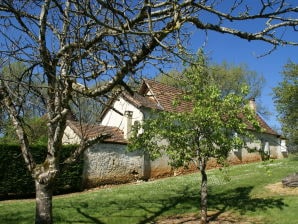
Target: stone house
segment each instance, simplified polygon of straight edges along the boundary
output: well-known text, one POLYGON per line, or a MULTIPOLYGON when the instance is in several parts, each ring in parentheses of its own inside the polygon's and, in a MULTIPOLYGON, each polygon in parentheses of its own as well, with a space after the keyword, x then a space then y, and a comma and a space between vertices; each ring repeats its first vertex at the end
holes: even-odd
MULTIPOLYGON (((154 178, 162 176, 172 175, 174 171, 168 164, 168 159, 165 155, 157 160, 151 161, 147 155, 141 152, 128 152, 126 149, 128 139, 133 125, 146 119, 152 111, 164 110, 173 112, 187 110, 191 108, 190 103, 184 102, 175 108, 172 103, 175 99, 182 91, 176 88, 151 80, 144 80, 137 94, 131 95, 127 93, 123 93, 116 99, 111 100, 108 107, 101 113, 101 125, 80 124, 79 122, 71 120, 67 121, 67 125, 63 139, 63 144, 70 144, 77 143, 83 137, 92 138, 96 137, 99 133, 104 133, 110 136, 102 142, 88 149, 84 155, 84 183, 86 187, 96 186, 102 184, 122 183, 137 180, 154 178)), ((273 158, 281 158, 287 155, 287 150, 284 139, 277 133, 267 125, 265 121, 256 113, 257 118, 262 128, 262 133, 256 133, 258 141, 250 142, 246 143, 251 147, 258 148, 261 153, 255 152, 249 153, 247 149, 235 150, 231 150, 228 159, 231 163, 243 163, 261 160, 263 155, 267 155, 273 158)), ((251 101, 251 107, 255 110, 255 102, 251 101)), ((216 166, 213 160, 208 166, 216 166)))

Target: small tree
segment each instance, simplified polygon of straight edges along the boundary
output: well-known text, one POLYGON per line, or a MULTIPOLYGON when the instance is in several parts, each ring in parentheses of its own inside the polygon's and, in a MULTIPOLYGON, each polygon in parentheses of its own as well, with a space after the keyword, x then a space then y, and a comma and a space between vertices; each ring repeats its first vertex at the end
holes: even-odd
POLYGON ((187 165, 193 160, 201 173, 201 223, 207 223, 207 180, 206 167, 207 163, 210 158, 216 158, 219 163, 223 164, 231 149, 242 148, 245 144, 244 137, 253 137, 249 129, 253 128, 258 131, 259 127, 255 119, 254 113, 246 103, 245 98, 249 90, 244 86, 239 94, 229 93, 223 96, 219 87, 212 82, 212 77, 206 77, 203 66, 193 66, 184 73, 185 80, 181 83, 185 88, 185 93, 178 98, 174 104, 178 104, 182 101, 188 101, 193 107, 182 112, 167 112, 161 111, 151 118, 145 121, 141 126, 137 128, 131 140, 130 149, 145 149, 153 158, 165 153, 169 156, 172 165, 176 167, 187 165), (142 134, 138 135, 140 128, 144 130, 142 134))

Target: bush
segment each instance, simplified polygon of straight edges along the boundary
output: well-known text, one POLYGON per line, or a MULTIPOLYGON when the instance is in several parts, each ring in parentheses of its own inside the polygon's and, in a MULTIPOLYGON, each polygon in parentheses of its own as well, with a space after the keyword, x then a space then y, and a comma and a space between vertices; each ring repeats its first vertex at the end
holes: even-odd
MULTIPOLYGON (((16 145, 2 144, 4 145, 0 145, 0 198, 5 198, 26 197, 31 196, 35 194, 35 188, 34 181, 26 167, 21 153, 20 146, 16 145)), ((54 187, 54 194, 68 193, 82 190, 83 157, 81 156, 79 161, 66 167, 61 164, 61 173, 59 174, 54 187)), ((45 159, 47 150, 45 145, 35 145, 31 147, 31 151, 34 158, 37 163, 41 163, 45 159)), ((75 148, 75 146, 63 146, 60 157, 62 162, 75 148)))

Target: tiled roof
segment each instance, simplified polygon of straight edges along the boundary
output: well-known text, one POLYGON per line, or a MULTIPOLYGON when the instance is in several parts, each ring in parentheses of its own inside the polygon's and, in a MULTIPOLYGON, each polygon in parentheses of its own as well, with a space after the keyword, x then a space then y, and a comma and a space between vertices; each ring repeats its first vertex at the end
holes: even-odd
MULTIPOLYGON (((183 94, 182 90, 174 87, 151 80, 145 79, 140 89, 139 93, 142 95, 146 96, 150 96, 155 99, 156 104, 160 106, 163 110, 173 112, 181 112, 191 110, 192 106, 193 105, 189 102, 181 101, 179 106, 173 106, 173 101, 179 99, 178 96, 183 94)), ((278 136, 280 135, 275 131, 256 113, 256 118, 259 123, 262 132, 265 133, 278 136)))
POLYGON ((270 127, 257 113, 257 121, 258 121, 261 128, 262 129, 261 132, 273 135, 280 136, 278 133, 271 128, 270 127))
POLYGON ((183 90, 161 83, 156 81, 145 79, 139 91, 139 94, 151 99, 155 101, 157 107, 160 109, 171 112, 181 112, 190 110, 192 108, 192 104, 189 102, 184 101, 179 98, 183 94, 183 90), (173 103, 178 100, 179 104, 174 106, 173 103))
MULTIPOLYGON (((264 133, 265 133, 277 136, 278 137, 280 137, 280 135, 275 131, 271 128, 270 127, 262 118, 261 116, 256 113, 256 120, 257 120, 259 125, 261 129, 261 132, 264 133)), ((247 129, 254 131, 255 131, 255 130, 252 124, 247 121, 247 119, 245 119, 243 114, 240 114, 239 117, 241 119, 247 124, 247 129)))
MULTIPOLYGON (((172 112, 182 112, 191 110, 193 106, 191 102, 180 101, 179 105, 174 106, 173 103, 175 100, 179 100, 179 96, 183 95, 183 90, 158 82, 153 80, 145 79, 144 80, 140 88, 139 92, 132 95, 128 93, 122 93, 122 97, 129 102, 138 108, 143 107, 147 108, 167 111, 172 112)), ((258 121, 262 131, 262 133, 265 133, 277 136, 281 136, 277 132, 270 128, 268 124, 256 113, 256 118, 258 121)), ((249 129, 253 129, 249 124, 249 129)))
POLYGON ((115 127, 107 126, 92 124, 81 123, 76 121, 72 121, 68 120, 67 125, 81 138, 85 137, 83 138, 91 139, 95 138, 101 135, 103 135, 108 136, 102 140, 104 141, 102 142, 108 143, 112 143, 127 144, 127 140, 124 137, 123 133, 119 128, 115 127))

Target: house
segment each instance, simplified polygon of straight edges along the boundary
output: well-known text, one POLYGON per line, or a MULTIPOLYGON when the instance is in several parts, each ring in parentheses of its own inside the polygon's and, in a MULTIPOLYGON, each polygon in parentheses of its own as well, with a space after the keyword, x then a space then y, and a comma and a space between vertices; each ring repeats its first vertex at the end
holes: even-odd
MULTIPOLYGON (((109 136, 100 143, 90 148, 85 152, 84 157, 85 164, 84 169, 84 182, 86 187, 96 186, 100 184, 121 183, 136 180, 154 178, 168 175, 172 175, 174 171, 168 163, 168 157, 165 155, 156 160, 151 161, 147 155, 141 151, 137 152, 127 152, 126 148, 131 131, 133 125, 146 119, 152 111, 164 110, 174 112, 189 110, 193 106, 188 102, 183 102, 177 106, 173 106, 172 102, 176 99, 177 95, 182 94, 182 90, 151 80, 144 80, 138 92, 133 95, 127 93, 123 93, 117 98, 110 101, 108 107, 101 113, 101 125, 93 125, 81 124, 76 121, 71 120, 67 121, 67 127, 63 139, 63 144, 77 143, 82 137, 93 138, 100 133, 109 136)), ((262 129, 262 133, 256 133, 257 141, 246 143, 251 147, 258 148, 261 153, 257 152, 249 153, 247 149, 235 150, 231 150, 228 159, 231 163, 243 163, 261 160, 263 155, 267 155, 273 158, 281 158, 287 155, 287 150, 284 139, 277 133, 256 113, 256 115, 262 129)), ((255 102, 250 100, 251 107, 255 110, 255 102)), ((215 162, 211 161, 209 166, 216 166, 215 162)))

